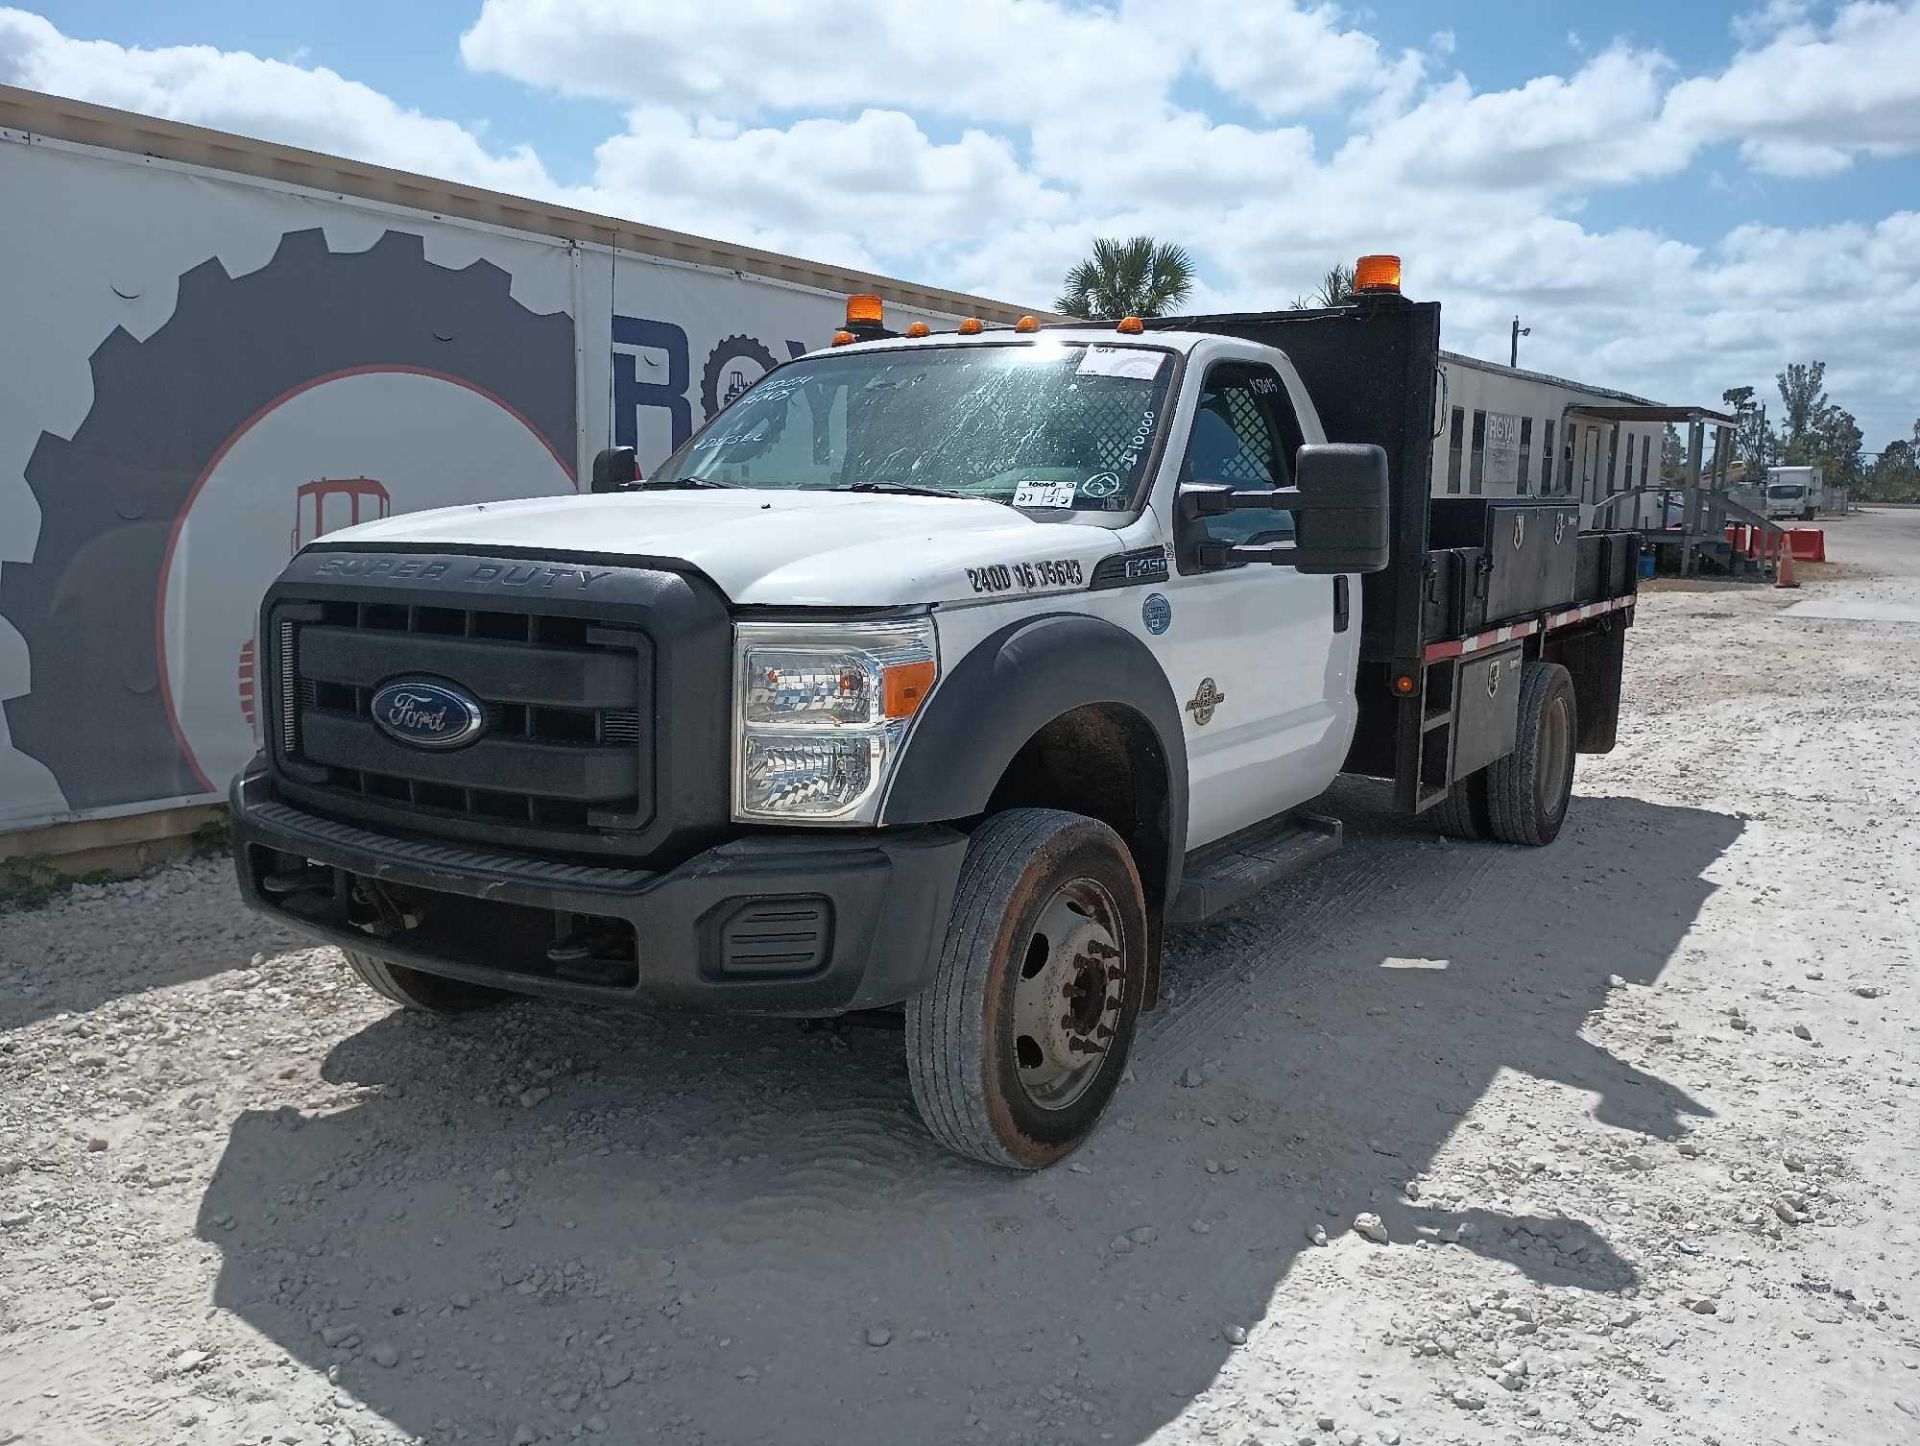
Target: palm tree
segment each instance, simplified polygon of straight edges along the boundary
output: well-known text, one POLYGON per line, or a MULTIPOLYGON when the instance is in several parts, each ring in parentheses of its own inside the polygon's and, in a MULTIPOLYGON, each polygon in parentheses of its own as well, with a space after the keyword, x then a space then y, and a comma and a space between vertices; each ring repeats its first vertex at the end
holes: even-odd
POLYGON ((1330 308, 1352 304, 1356 299, 1354 266, 1337 264, 1327 271, 1314 295, 1295 297, 1292 309, 1330 308))
POLYGON ((1116 319, 1126 316, 1155 317, 1177 307, 1193 289, 1194 265, 1190 254, 1182 247, 1143 235, 1126 239, 1102 238, 1094 240, 1092 254, 1069 271, 1055 309, 1067 315, 1090 319, 1116 319))

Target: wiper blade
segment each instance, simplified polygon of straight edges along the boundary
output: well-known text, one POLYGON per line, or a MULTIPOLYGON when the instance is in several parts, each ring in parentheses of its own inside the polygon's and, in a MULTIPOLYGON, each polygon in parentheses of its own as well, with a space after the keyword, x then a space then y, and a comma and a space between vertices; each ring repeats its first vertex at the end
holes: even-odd
POLYGON ((632 491, 702 489, 727 489, 732 485, 706 479, 677 477, 671 479, 655 481, 651 480, 642 480, 628 484, 620 490, 632 491))
POLYGON ((819 490, 861 493, 879 493, 944 497, 958 497, 963 495, 957 491, 888 481, 872 481, 844 485, 819 490))

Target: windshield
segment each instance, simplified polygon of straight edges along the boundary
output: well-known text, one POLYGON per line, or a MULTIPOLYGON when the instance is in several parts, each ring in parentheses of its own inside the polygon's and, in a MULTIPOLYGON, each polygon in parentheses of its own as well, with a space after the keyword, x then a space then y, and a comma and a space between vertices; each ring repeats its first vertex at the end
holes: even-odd
POLYGON ((1794 499, 1803 496, 1805 488, 1803 484, 1776 484, 1768 487, 1767 496, 1774 499, 1794 499))
POLYGON ((649 485, 708 484, 771 489, 928 490, 987 499, 1022 507, 1101 511, 1129 511, 1164 416, 1172 355, 1160 349, 1088 345, 1047 338, 1032 344, 945 346, 855 352, 799 360, 780 368, 744 393, 648 479, 649 485))

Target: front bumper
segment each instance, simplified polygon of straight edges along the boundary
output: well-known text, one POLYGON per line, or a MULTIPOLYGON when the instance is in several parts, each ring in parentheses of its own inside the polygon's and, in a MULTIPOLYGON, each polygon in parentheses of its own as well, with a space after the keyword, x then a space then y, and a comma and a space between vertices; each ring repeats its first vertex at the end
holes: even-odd
POLYGON ((248 904, 327 942, 431 973, 528 993, 586 1001, 695 1007, 746 1013, 813 1015, 898 1004, 929 978, 944 931, 967 838, 945 826, 853 833, 753 835, 720 845, 664 872, 559 862, 396 837, 313 815, 278 800, 269 774, 256 763, 232 788, 232 828, 239 885, 248 904))

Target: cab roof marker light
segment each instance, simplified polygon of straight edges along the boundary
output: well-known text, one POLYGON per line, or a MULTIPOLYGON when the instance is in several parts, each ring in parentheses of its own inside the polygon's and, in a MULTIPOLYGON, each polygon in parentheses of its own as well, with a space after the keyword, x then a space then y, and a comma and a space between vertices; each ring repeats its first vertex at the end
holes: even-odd
POLYGON ((918 321, 912 323, 906 328, 905 336, 909 338, 921 338, 931 335, 931 329, 927 323, 918 321))
POLYGON ((980 334, 984 329, 984 323, 977 317, 968 317, 960 322, 956 329, 958 335, 972 336, 980 334))
POLYGON ((1030 333, 1037 332, 1040 328, 1038 317, 1028 314, 1019 318, 1014 327, 1017 333, 1030 333))
POLYGON ((1115 326, 1115 331, 1121 334, 1130 335, 1139 335, 1144 333, 1144 321, 1139 316, 1128 316, 1120 319, 1115 326))
POLYGON ((836 347, 852 344, 857 338, 848 330, 839 330, 834 333, 831 339, 831 346, 836 347))

